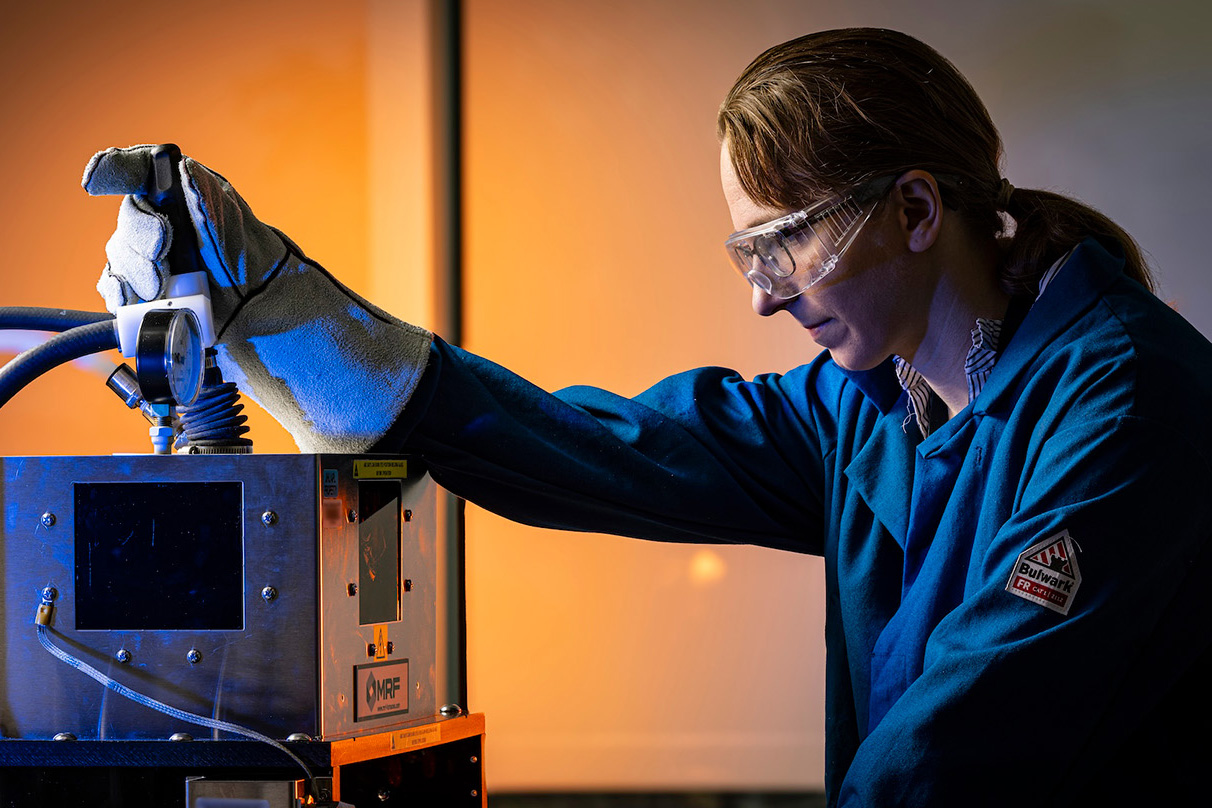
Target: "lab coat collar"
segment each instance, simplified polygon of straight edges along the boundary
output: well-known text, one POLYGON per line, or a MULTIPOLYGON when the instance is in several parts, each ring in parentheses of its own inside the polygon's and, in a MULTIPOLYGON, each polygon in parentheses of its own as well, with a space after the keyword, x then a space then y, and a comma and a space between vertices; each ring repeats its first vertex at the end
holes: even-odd
POLYGON ((1078 245, 1039 299, 1035 302, 1010 341, 1005 347, 983 390, 974 403, 974 414, 980 416, 997 409, 1016 388, 1016 382, 1038 356, 1078 319, 1084 315, 1122 275, 1125 259, 1119 245, 1088 238, 1078 245))
MULTIPOLYGON (((906 430, 901 412, 885 412, 862 447, 846 466, 844 472, 851 484, 902 550, 906 547, 912 497, 917 445, 921 438, 918 429, 906 430)), ((906 412, 906 395, 902 391, 899 408, 906 412)))
POLYGON ((904 392, 897 378, 893 357, 888 357, 884 362, 874 368, 864 371, 852 371, 837 366, 840 371, 873 403, 882 414, 887 415, 899 400, 904 392))
MULTIPOLYGON (((1125 259, 1118 245, 1088 238, 1077 246, 1039 300, 1035 302, 1000 357, 975 404, 974 413, 983 414, 1010 388, 1013 381, 1043 349, 1089 308, 1122 273, 1125 259)), ((866 371, 839 370, 886 416, 891 412, 901 398, 903 391, 897 379, 893 359, 889 358, 876 367, 866 371)))
POLYGON ((872 370, 861 372, 841 370, 883 414, 871 436, 845 469, 845 474, 879 520, 902 549, 906 548, 909 514, 915 475, 915 458, 920 450, 932 445, 934 451, 947 444, 955 432, 974 417, 981 417, 1015 390, 1015 383, 1039 354, 1078 318, 1084 314, 1121 275, 1124 259, 1119 250, 1089 238, 1077 247, 1045 292, 1031 308, 1004 350, 968 414, 962 413, 941 426, 924 444, 916 428, 908 433, 903 425, 907 397, 899 384, 891 358, 872 370))

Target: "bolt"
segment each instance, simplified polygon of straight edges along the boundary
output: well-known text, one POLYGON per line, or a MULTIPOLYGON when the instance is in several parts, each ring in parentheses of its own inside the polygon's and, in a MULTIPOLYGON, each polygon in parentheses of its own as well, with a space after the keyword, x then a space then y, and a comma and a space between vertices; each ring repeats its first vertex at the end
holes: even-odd
POLYGON ((411 579, 404 579, 404 592, 410 592, 412 588, 412 583, 411 579))
POLYGON ((56 522, 56 516, 52 513, 48 511, 43 513, 40 518, 40 522, 43 526, 48 528, 53 526, 56 522))
POLYGON ((192 741, 193 737, 188 733, 182 732, 178 732, 171 735, 168 740, 176 742, 187 741, 192 741))
POLYGON ((308 742, 312 740, 311 736, 305 733, 297 732, 287 736, 286 740, 290 742, 308 742))
POLYGON ((356 595, 358 590, 358 585, 352 582, 347 585, 347 591, 349 596, 352 597, 356 595))
POLYGON ((347 522, 352 523, 357 522, 358 518, 358 512, 352 508, 347 511, 347 522))
POLYGON ((196 648, 192 648, 187 652, 186 659, 191 664, 195 664, 201 661, 203 655, 196 648))
POLYGON ((128 663, 132 657, 130 653, 127 649, 123 648, 117 651, 115 655, 116 660, 120 663, 128 663))
POLYGON ((474 789, 472 789, 470 793, 470 796, 474 798, 479 796, 478 790, 474 789))
POLYGON ((387 641, 387 647, 386 651, 389 656, 394 652, 394 641, 387 641))
POLYGON ((270 526, 274 524, 278 521, 278 516, 273 510, 267 510, 261 515, 261 520, 265 526, 270 526))
POLYGON ((278 597, 278 591, 272 586, 265 586, 261 591, 261 596, 267 603, 272 601, 278 597))
POLYGON ((412 515, 412 509, 404 509, 403 514, 403 518, 405 522, 411 521, 412 515))
POLYGON ((368 643, 367 648, 367 654, 368 658, 374 658, 376 651, 376 645, 373 643, 368 643))
POLYGON ((77 738, 73 733, 67 732, 61 732, 52 737, 54 741, 75 741, 77 738))
POLYGON ((473 754, 470 758, 470 763, 474 764, 478 763, 478 757, 474 755, 473 754))
POLYGON ((462 708, 456 704, 445 704, 439 709, 442 716, 458 716, 462 714, 462 708))
POLYGON ((57 597, 58 593, 56 587, 47 585, 41 592, 42 600, 48 602, 53 602, 57 597))
POLYGON ((377 794, 379 801, 383 802, 387 802, 390 798, 391 794, 389 790, 385 789, 380 789, 377 794))

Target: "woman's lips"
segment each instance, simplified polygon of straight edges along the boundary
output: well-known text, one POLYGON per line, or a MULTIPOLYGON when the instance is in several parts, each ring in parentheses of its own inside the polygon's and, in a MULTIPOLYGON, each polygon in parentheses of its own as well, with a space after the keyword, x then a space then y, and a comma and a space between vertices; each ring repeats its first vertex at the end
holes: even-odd
POLYGON ((811 337, 815 340, 825 326, 832 321, 832 318, 826 318, 813 324, 807 324, 804 326, 808 331, 811 337))

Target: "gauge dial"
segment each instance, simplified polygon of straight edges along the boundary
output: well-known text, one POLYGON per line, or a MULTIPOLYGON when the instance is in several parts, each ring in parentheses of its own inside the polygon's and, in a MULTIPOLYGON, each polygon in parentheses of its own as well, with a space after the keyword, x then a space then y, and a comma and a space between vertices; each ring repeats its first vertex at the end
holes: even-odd
POLYGON ((171 310, 164 309, 150 311, 145 315, 138 334, 136 359, 136 371, 141 392, 146 402, 187 406, 195 401, 201 388, 204 369, 202 337, 197 319, 192 311, 185 309, 171 310))

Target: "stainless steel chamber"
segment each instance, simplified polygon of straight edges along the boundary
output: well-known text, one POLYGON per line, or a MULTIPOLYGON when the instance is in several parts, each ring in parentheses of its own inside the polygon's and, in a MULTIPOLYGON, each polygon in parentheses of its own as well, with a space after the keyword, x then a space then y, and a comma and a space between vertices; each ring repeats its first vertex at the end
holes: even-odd
POLYGON ((313 455, 2 457, 0 568, 4 583, 0 632, 0 737, 47 740, 65 732, 79 739, 166 739, 178 732, 206 738, 212 733, 123 698, 50 654, 39 645, 33 622, 39 603, 54 605, 50 637, 57 646, 135 691, 185 711, 241 725, 278 739, 300 734, 319 741, 351 738, 441 720, 443 705, 463 703, 462 572, 440 526, 439 491, 418 459, 405 457, 313 455))

